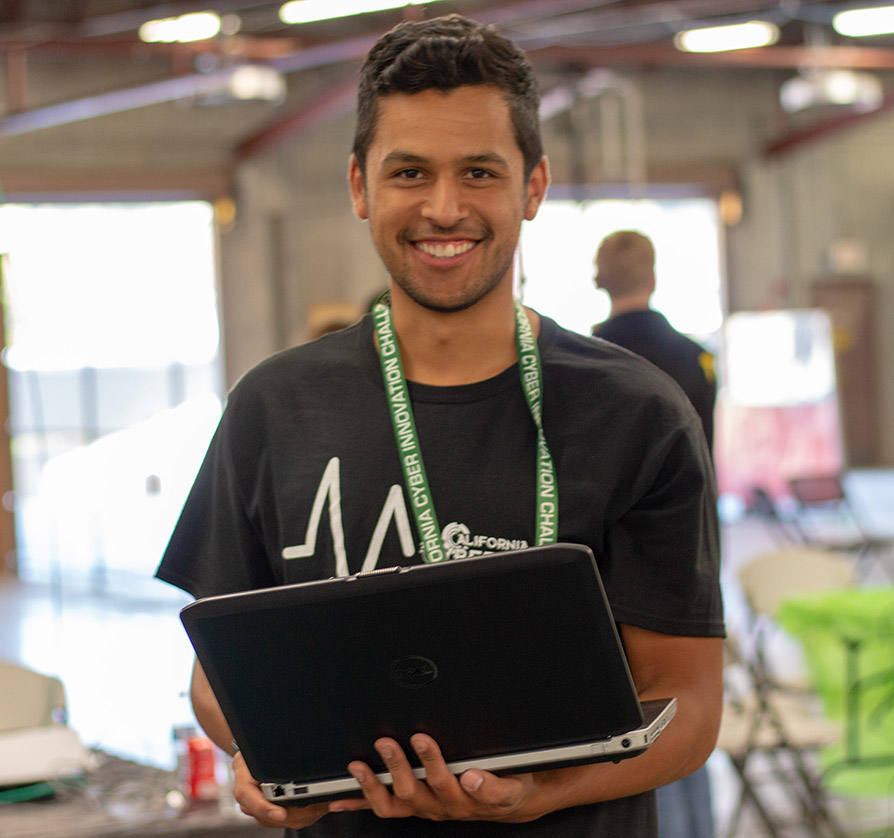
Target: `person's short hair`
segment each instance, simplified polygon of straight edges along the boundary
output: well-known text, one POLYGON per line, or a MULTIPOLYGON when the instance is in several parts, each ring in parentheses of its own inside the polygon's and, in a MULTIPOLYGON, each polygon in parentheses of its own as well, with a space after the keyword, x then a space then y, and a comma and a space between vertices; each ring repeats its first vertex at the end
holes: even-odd
POLYGON ((630 230, 621 230, 605 237, 598 248, 595 260, 597 273, 595 279, 597 287, 607 291, 611 297, 623 297, 654 290, 655 276, 654 268, 655 260, 654 246, 648 237, 638 232, 630 230))
POLYGON ((417 22, 403 22, 384 35, 371 49, 361 70, 358 95, 357 119, 353 148, 360 170, 365 175, 367 154, 374 137, 378 115, 378 99, 396 93, 412 94, 431 89, 446 91, 469 85, 489 85, 499 89, 507 102, 516 141, 523 155, 526 180, 543 155, 539 116, 540 94, 533 68, 523 52, 494 28, 457 15, 450 15, 417 22))

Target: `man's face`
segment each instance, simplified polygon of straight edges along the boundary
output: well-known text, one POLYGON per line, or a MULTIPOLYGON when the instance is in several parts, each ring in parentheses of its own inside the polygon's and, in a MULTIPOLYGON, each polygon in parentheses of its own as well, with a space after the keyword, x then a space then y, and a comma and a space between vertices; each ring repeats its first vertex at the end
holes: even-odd
POLYGON ((513 256, 522 220, 534 218, 549 181, 546 160, 542 160, 525 182, 522 153, 515 140, 507 105, 498 89, 488 86, 466 86, 445 93, 433 89, 414 94, 392 94, 379 99, 377 130, 367 155, 365 184, 356 160, 352 157, 349 177, 355 213, 369 222, 374 243, 397 288, 422 307, 439 311, 460 311, 473 305, 498 286, 511 285, 513 256))

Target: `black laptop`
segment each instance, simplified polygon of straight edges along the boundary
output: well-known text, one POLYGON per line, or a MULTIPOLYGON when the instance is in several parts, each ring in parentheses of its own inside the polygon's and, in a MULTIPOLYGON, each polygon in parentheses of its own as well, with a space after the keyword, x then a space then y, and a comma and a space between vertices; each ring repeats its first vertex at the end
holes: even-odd
MULTIPOLYGON (((381 736, 393 737, 415 761, 409 737, 419 731, 435 738, 454 774, 472 767, 514 773, 637 756, 650 746, 675 714, 675 699, 639 702, 593 556, 588 547, 562 543, 435 564, 381 569, 351 576, 200 599, 184 607, 180 616, 247 765, 268 799, 284 805, 359 795, 359 785, 347 772, 348 763, 357 759, 369 764, 386 784, 391 780, 372 744, 381 736)), ((413 764, 420 779, 425 775, 417 760, 413 764)))

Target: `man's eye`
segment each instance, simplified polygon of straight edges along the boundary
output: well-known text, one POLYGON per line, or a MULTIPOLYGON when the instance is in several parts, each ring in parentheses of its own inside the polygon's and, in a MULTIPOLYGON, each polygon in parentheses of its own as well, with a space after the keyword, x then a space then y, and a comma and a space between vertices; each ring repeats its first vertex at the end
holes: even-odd
POLYGON ((491 173, 486 170, 477 168, 470 170, 469 174, 471 178, 476 179, 485 179, 491 177, 491 173))
POLYGON ((411 168, 402 170, 397 173, 397 177, 401 179, 413 180, 421 177, 421 173, 420 170, 411 168))

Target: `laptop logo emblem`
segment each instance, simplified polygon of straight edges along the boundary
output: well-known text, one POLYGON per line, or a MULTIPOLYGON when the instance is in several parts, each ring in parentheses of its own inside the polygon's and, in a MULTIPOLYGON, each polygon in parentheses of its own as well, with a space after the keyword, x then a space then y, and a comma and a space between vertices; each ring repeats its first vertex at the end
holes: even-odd
POLYGON ((399 686, 408 689, 418 689, 429 685, 438 677, 438 669, 434 662, 425 657, 412 655, 397 659, 390 665, 389 672, 392 681, 399 686))

